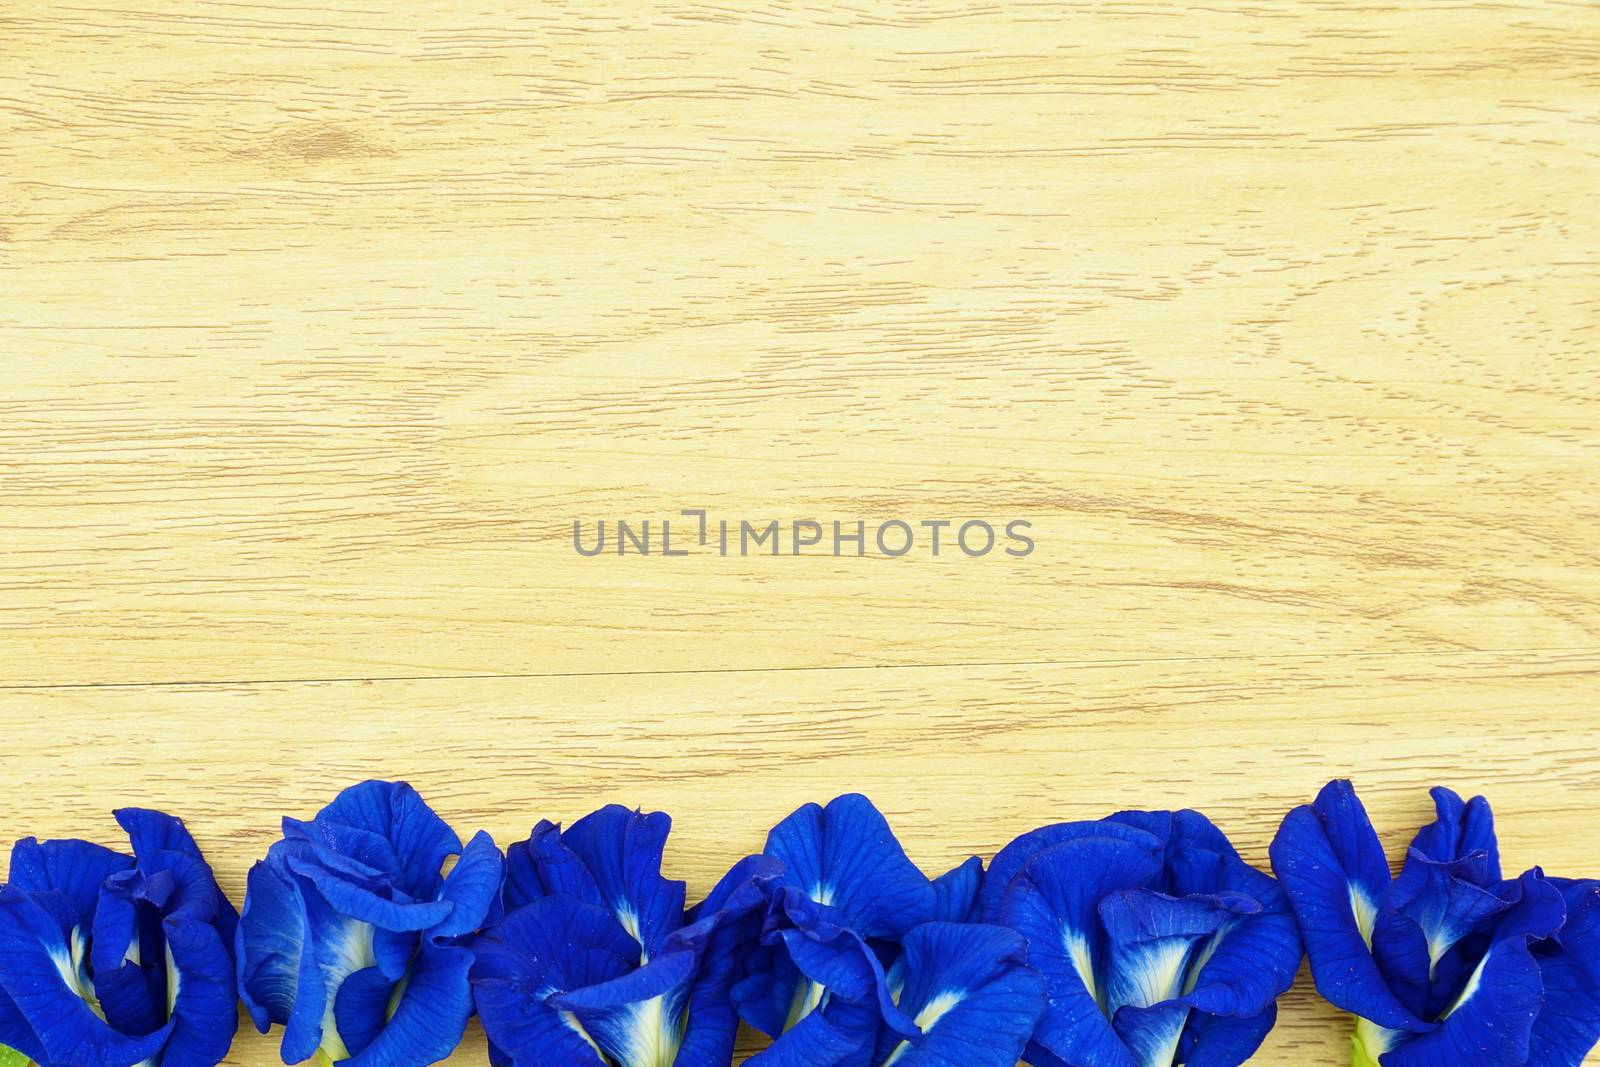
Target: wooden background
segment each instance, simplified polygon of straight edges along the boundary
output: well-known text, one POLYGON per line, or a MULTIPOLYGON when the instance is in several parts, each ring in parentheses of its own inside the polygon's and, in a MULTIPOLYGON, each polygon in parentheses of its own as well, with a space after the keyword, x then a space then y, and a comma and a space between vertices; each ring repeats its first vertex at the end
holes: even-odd
MULTIPOLYGON (((485 826, 503 843, 613 800, 675 813, 669 868, 699 891, 794 805, 854 788, 871 793, 930 871, 1045 822, 1137 806, 1205 809, 1259 862, 1281 815, 1334 775, 1352 775, 1396 849, 1425 817, 1431 783, 1492 796, 1510 866, 1600 876, 1600 433, 1600 6, 1583 2, 1429 2, 826 0, 806 4, 195 0, 13 0, 0 11, 0 834, 116 838, 110 807, 140 802, 184 815, 235 895, 284 814, 309 815, 340 786, 367 776, 409 777, 463 832, 485 826), (579 558, 570 547, 571 520, 657 517, 697 506, 731 518, 1031 520, 1039 549, 1029 558, 579 558)), ((1300 983, 1256 1064, 1345 1063, 1345 1024, 1300 983)), ((268 1067, 277 1045, 242 1033, 229 1063, 268 1067)), ((483 1062, 477 1027, 453 1063, 483 1062)))

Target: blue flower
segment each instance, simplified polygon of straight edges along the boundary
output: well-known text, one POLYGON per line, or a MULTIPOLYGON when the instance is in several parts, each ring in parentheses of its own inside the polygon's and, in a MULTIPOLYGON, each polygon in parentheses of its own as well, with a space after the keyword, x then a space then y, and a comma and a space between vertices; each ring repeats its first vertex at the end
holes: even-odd
POLYGON ((714 1067, 730 1063, 738 1021, 727 995, 740 946, 759 935, 765 900, 762 886, 776 866, 759 855, 739 862, 698 907, 685 911, 685 884, 662 877, 660 868, 671 819, 663 813, 643 814, 613 805, 585 817, 566 830, 542 821, 527 841, 509 848, 503 899, 505 915, 474 941, 473 991, 495 1064, 529 1067, 714 1067))
POLYGON ((1334 1005, 1358 1016, 1353 1061, 1358 1067, 1577 1067, 1600 1037, 1600 882, 1546 878, 1537 867, 1512 880, 1503 879, 1491 810, 1482 796, 1465 803, 1448 788, 1433 789, 1437 819, 1416 834, 1398 876, 1391 878, 1388 861, 1367 813, 1347 780, 1331 781, 1313 802, 1288 814, 1272 846, 1272 864, 1298 915, 1317 988, 1334 1005))
POLYGON ((284 818, 283 836, 250 871, 237 937, 240 993, 255 1024, 264 1034, 273 1022, 285 1026, 280 1050, 285 1063, 296 1064, 317 1054, 322 1061, 347 1061, 357 1067, 421 1067, 445 1058, 458 1045, 472 1008, 468 977, 473 955, 462 943, 482 926, 497 906, 504 862, 489 835, 480 832, 466 846, 408 784, 371 781, 344 790, 310 822, 284 818), (441 873, 448 858, 460 856, 447 877, 441 873))
POLYGON ((1287 899, 1274 880, 1245 863, 1220 831, 1198 812, 1124 812, 1105 820, 1058 824, 1024 834, 995 856, 978 901, 981 917, 1019 930, 1028 940, 1030 964, 1046 976, 1049 1004, 1025 1056, 1036 1067, 1164 1067, 1181 1062, 1193 1067, 1236 1067, 1252 1054, 1275 1022, 1275 999, 1291 985, 1302 949, 1287 899))
POLYGON ((123 808, 114 815, 132 842, 132 858, 80 840, 38 841, 27 837, 14 845, 7 884, 0 888, 0 1042, 43 1067, 213 1067, 227 1054, 237 1023, 232 944, 237 915, 217 886, 210 868, 180 820, 156 811, 123 808))
POLYGON ((980 1067, 1013 1067, 1043 1007, 1043 979, 1025 965, 1027 946, 1015 932, 972 922, 983 877, 982 862, 974 859, 932 882, 908 859, 882 816, 864 796, 846 794, 824 808, 807 804, 772 830, 765 854, 782 865, 779 877, 768 886, 770 902, 761 944, 748 953, 732 996, 744 1020, 776 1040, 750 1061, 751 1067, 867 1067, 962 1063, 980 1067))

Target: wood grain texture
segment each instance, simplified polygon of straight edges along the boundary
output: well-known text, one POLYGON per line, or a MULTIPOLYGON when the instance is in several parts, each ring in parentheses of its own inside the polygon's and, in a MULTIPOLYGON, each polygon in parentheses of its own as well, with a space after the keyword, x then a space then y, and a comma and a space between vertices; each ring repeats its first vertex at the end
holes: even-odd
POLYGON ((1600 33, 1592 4, 1230 5, 1201 10, 1142 3, 767 7, 438 4, 432 12, 258 4, 56 7, 11 6, 0 37, 6 195, 0 460, 5 466, 0 648, 17 684, 1131 658, 1280 652, 1595 647, 1600 586, 1594 530, 1600 364, 1595 360, 1600 33), (570 549, 572 519, 657 516, 697 505, 739 518, 1029 518, 1045 549, 1023 561, 584 561, 570 549))
MULTIPOLYGON (((1590 2, 1023 2, 617 3, 16 0, 0 10, 0 834, 111 837, 108 808, 137 800, 186 815, 235 893, 282 813, 309 814, 340 785, 370 773, 409 777, 458 824, 513 841, 539 816, 569 819, 608 799, 673 811, 679 822, 669 862, 698 889, 796 803, 859 788, 883 803, 917 859, 935 868, 1042 822, 1136 806, 1201 806, 1259 862, 1279 816, 1335 773, 1356 776, 1391 844, 1423 818, 1430 783, 1491 793, 1511 863, 1599 875, 1600 372, 1600 10, 1590 2), (1039 548, 1029 557, 580 558, 571 522, 672 517, 683 507, 749 520, 1027 519, 1039 548)), ((1343 1028, 1301 983, 1258 1064, 1344 1063, 1343 1028)), ((274 1043, 242 1035, 230 1063, 267 1067, 274 1043)), ((483 1062, 476 1035, 454 1062, 483 1062)))

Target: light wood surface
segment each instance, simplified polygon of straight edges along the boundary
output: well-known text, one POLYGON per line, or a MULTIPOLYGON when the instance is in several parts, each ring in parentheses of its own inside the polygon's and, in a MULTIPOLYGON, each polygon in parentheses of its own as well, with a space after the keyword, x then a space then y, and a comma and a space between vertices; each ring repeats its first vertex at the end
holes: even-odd
MULTIPOLYGON (((1600 876, 1600 353, 1600 9, 1591 3, 822 2, 808 5, 208 2, 51 4, 22 0, 0 14, 0 848, 24 833, 115 840, 110 807, 144 802, 185 816, 235 894, 283 814, 307 815, 342 785, 370 774, 409 778, 463 830, 486 826, 503 842, 611 800, 674 812, 670 867, 700 889, 795 804, 855 788, 877 798, 917 859, 934 870, 1040 823, 1136 806, 1206 809, 1259 862, 1280 815, 1338 773, 1355 777, 1392 845, 1423 820, 1432 783, 1492 796, 1510 864, 1600 876), (1031 556, 581 558, 571 522, 674 517, 686 507, 733 519, 1031 521, 1031 556)), ((1344 1024, 1300 983, 1256 1064, 1345 1063, 1344 1024)), ((267 1067, 277 1041, 244 1033, 229 1063, 267 1067)), ((476 1029, 454 1063, 483 1062, 476 1029)))

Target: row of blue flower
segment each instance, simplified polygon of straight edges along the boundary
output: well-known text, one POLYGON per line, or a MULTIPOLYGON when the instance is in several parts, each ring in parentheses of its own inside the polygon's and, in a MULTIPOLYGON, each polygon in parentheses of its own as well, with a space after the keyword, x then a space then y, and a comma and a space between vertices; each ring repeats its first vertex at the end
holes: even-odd
POLYGON ((370 781, 346 790, 309 822, 285 818, 282 837, 250 872, 242 912, 235 912, 181 821, 151 810, 119 810, 132 856, 81 841, 18 841, 0 897, 0 1044, 43 1067, 214 1067, 231 1047, 240 997, 260 1030, 282 1025, 282 1060, 347 1062, 352 1067, 425 1067, 450 1055, 474 1009, 483 1021, 495 1067, 722 1067, 730 1062, 741 1021, 774 1039, 751 1063, 763 1067, 1044 1067, 1235 1067, 1258 1049, 1306 950, 1321 994, 1358 1017, 1353 1061, 1360 1067, 1577 1067, 1600 1036, 1600 882, 1548 878, 1538 869, 1504 879, 1488 804, 1436 789, 1437 820, 1417 833, 1396 878, 1351 784, 1338 780, 1286 818, 1270 852, 1277 880, 1245 863, 1218 828, 1197 812, 1132 812, 1036 829, 1005 846, 987 867, 977 858, 931 880, 908 859, 882 815, 859 794, 801 808, 770 831, 764 852, 739 861, 700 904, 686 908, 685 886, 660 874, 670 818, 607 806, 564 830, 545 821, 503 854, 484 832, 465 844, 408 784, 370 781))

